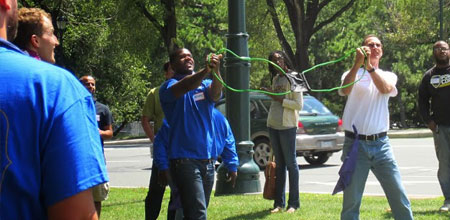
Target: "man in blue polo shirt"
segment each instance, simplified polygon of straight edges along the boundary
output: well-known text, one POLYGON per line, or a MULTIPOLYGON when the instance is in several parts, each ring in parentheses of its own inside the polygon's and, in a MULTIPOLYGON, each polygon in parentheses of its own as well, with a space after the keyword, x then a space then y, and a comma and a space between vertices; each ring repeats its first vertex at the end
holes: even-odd
POLYGON ((175 181, 179 190, 185 218, 190 219, 206 219, 207 192, 212 187, 214 179, 214 163, 217 155, 217 150, 214 146, 214 130, 212 113, 214 108, 214 103, 220 99, 223 86, 215 76, 213 80, 203 79, 213 70, 220 77, 219 70, 221 55, 212 54, 209 58, 206 67, 196 73, 194 71, 194 60, 190 51, 184 48, 174 50, 169 56, 170 64, 173 69, 175 74, 173 78, 166 81, 160 88, 160 99, 163 110, 170 128, 169 136, 168 157, 170 161, 170 166, 171 174, 175 181))
MULTIPOLYGON (((235 139, 228 121, 220 111, 214 108, 213 111, 213 115, 214 127, 216 132, 214 150, 217 154, 211 157, 216 158, 220 155, 225 166, 229 171, 229 181, 232 185, 234 187, 237 174, 237 169, 239 162, 235 145, 235 139)), ((169 173, 164 171, 169 170, 168 151, 168 146, 169 142, 168 137, 170 129, 165 119, 162 126, 155 139, 154 146, 154 154, 155 152, 154 161, 155 165, 162 169, 161 176, 159 179, 160 184, 163 186, 167 185, 169 179, 171 178, 169 173)), ((204 189, 206 207, 208 207, 210 196, 212 190, 212 186, 204 189)), ((175 199, 171 194, 171 202, 175 199)))
POLYGON ((92 196, 91 187, 108 181, 105 165, 95 118, 95 109, 92 97, 71 73, 55 66, 32 58, 26 55, 18 48, 6 40, 14 40, 17 23, 17 0, 0 0, 0 161, 0 219, 97 219, 96 213, 92 196))
POLYGON ((229 179, 234 188, 235 182, 235 176, 232 172, 237 172, 237 167, 239 166, 239 162, 236 150, 235 139, 228 121, 222 113, 214 107, 213 112, 213 117, 215 129, 216 130, 215 141, 218 155, 221 155, 222 160, 225 166, 229 171, 229 179))

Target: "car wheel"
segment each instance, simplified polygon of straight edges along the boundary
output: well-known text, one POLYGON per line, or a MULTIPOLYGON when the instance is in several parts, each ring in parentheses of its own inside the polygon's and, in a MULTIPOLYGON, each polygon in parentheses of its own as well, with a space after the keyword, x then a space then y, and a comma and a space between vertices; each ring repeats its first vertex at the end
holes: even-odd
POLYGON ((321 153, 318 153, 312 154, 305 156, 304 157, 307 162, 312 165, 319 165, 323 164, 328 160, 330 156, 325 152, 321 153))
POLYGON ((266 138, 259 138, 254 141, 254 151, 253 158, 255 162, 259 167, 261 169, 265 169, 266 166, 269 160, 272 150, 270 145, 270 141, 266 138))

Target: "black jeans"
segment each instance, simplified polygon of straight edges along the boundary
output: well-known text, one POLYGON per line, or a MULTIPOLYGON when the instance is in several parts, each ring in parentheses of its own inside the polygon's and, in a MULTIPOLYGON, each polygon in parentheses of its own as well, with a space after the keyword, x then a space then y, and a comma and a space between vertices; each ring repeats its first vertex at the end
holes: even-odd
MULTIPOLYGON (((149 185, 149 189, 147 195, 145 199, 145 219, 148 220, 155 220, 157 219, 159 215, 164 194, 166 186, 163 187, 158 184, 158 178, 159 170, 155 165, 153 162, 152 166, 152 170, 149 185)), ((175 210, 171 211, 168 211, 167 220, 171 220, 175 219, 175 210)))

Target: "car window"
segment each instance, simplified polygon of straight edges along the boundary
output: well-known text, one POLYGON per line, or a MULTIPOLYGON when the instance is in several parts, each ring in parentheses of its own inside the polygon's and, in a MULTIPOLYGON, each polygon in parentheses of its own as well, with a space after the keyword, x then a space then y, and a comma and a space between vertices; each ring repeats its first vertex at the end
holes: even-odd
POLYGON ((265 100, 260 100, 260 102, 262 102, 264 110, 268 113, 269 109, 270 109, 271 101, 270 99, 263 99, 265 100))
POLYGON ((312 97, 308 98, 304 98, 304 101, 302 110, 300 111, 300 115, 332 115, 332 114, 329 109, 326 108, 321 102, 316 99, 312 97))

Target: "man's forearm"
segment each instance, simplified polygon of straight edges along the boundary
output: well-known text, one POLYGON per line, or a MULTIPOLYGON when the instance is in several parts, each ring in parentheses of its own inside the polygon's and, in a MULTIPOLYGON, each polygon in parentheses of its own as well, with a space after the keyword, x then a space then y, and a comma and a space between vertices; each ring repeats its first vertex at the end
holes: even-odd
POLYGON ((100 136, 103 137, 101 138, 105 140, 110 139, 113 137, 113 131, 111 130, 100 130, 100 136))
POLYGON ((430 120, 430 104, 420 99, 420 95, 419 98, 418 102, 419 106, 419 114, 421 117, 424 123, 427 124, 430 120))
POLYGON ((372 79, 376 87, 382 94, 386 94, 391 92, 393 88, 393 86, 387 83, 375 70, 374 72, 370 73, 372 79))
MULTIPOLYGON (((343 81, 343 86, 354 82, 356 77, 356 74, 360 67, 358 65, 354 65, 350 71, 346 76, 343 81)), ((343 89, 341 91, 344 93, 342 94, 349 95, 353 87, 353 85, 351 85, 345 88, 341 88, 343 89)))
POLYGON ((182 79, 176 83, 170 88, 174 96, 178 98, 182 96, 187 93, 187 92, 196 88, 199 87, 202 81, 206 76, 209 71, 210 70, 204 69, 203 69, 198 72, 191 75, 186 76, 182 79))
POLYGON ((148 117, 144 116, 142 116, 141 119, 141 124, 144 131, 147 136, 150 140, 151 141, 153 142, 154 138, 154 134, 153 129, 150 124, 149 121, 148 117))

